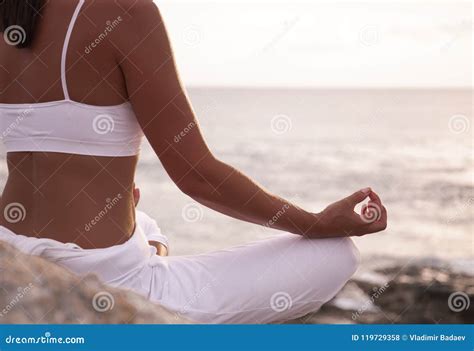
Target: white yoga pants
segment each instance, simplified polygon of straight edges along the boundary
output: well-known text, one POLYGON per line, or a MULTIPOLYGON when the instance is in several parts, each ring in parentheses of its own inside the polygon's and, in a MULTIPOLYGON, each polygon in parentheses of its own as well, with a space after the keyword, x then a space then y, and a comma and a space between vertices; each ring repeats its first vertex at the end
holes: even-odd
POLYGON ((38 239, 15 234, 6 228, 0 226, 0 239, 9 243, 26 253, 41 256, 60 265, 81 276, 91 273, 95 274, 105 283, 113 286, 132 290, 154 302, 158 303, 174 312, 176 316, 203 323, 277 323, 300 317, 318 310, 321 305, 333 298, 355 272, 359 261, 359 253, 350 238, 318 239, 308 239, 292 234, 278 234, 271 238, 227 249, 199 255, 162 257, 156 255, 156 249, 148 244, 149 239, 167 244, 155 221, 142 212, 137 211, 137 225, 133 236, 124 244, 102 249, 83 249, 74 244, 66 244, 48 239, 38 239))

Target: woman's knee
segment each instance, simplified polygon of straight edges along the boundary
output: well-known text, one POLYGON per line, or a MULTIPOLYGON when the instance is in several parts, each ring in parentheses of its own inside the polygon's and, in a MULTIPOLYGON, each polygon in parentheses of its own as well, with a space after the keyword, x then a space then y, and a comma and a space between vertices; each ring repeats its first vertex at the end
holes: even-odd
POLYGON ((309 274, 313 274, 317 277, 327 277, 331 274, 334 274, 341 279, 345 278, 349 279, 356 271, 360 263, 360 254, 352 239, 347 237, 342 237, 338 238, 318 239, 293 239, 287 243, 286 254, 286 262, 290 262, 294 268, 303 266, 303 271, 309 274))
POLYGON ((342 248, 340 254, 339 252, 341 263, 341 268, 345 271, 349 279, 356 272, 360 264, 360 253, 358 249, 351 238, 343 238, 342 248))
POLYGON ((326 302, 333 298, 337 293, 355 273, 360 263, 360 253, 351 238, 336 238, 334 239, 324 239, 323 251, 326 251, 324 258, 319 260, 319 267, 313 273, 312 281, 316 283, 315 288, 318 292, 319 297, 321 301, 326 302))

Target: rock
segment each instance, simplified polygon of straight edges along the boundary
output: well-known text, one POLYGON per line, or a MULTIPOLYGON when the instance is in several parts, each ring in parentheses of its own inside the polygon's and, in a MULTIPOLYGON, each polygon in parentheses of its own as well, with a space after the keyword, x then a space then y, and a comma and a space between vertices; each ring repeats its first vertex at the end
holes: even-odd
POLYGON ((103 323, 107 324, 140 323, 156 323, 161 324, 180 323, 188 323, 177 315, 159 306, 132 292, 113 288, 100 283, 95 276, 87 276, 82 279, 62 268, 39 257, 25 255, 7 244, 0 242, 0 324, 19 324, 23 323, 60 324, 81 323, 90 324, 103 323))
POLYGON ((448 264, 436 263, 424 260, 404 265, 385 266, 369 271, 365 270, 356 275, 338 294, 332 301, 322 307, 320 311, 291 322, 292 323, 309 323, 313 324, 326 323, 377 323, 384 324, 388 323, 453 324, 474 324, 474 316, 472 303, 474 303, 474 277, 464 270, 456 270, 448 264))
MULTIPOLYGON (((386 259, 364 266, 334 299, 317 312, 287 323, 329 324, 380 323, 451 323, 470 324, 474 323, 473 302, 474 304, 474 276, 468 273, 472 263, 463 263, 460 269, 437 260, 422 260, 405 265, 386 259)), ((132 292, 113 288, 102 284, 93 276, 88 276, 81 279, 64 269, 41 258, 25 255, 8 245, 0 242, 0 323, 41 323, 45 324, 90 323, 118 324, 127 323, 189 323, 170 311, 132 292)))

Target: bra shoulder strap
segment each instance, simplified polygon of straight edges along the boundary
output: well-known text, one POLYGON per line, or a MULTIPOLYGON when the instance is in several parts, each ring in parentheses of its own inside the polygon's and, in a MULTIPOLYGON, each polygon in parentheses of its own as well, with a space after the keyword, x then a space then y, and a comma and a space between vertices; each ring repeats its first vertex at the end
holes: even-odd
POLYGON ((80 11, 85 1, 86 0, 80 0, 76 8, 69 25, 63 46, 61 58, 61 79, 64 97, 65 100, 70 100, 69 92, 68 90, 66 76, 66 61, 69 43, 73 29, 80 11))

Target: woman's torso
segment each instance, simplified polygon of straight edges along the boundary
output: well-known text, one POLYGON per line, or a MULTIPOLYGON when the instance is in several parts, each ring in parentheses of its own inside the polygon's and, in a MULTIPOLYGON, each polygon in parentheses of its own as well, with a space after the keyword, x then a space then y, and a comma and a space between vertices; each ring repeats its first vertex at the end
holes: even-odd
MULTIPOLYGON (((0 203, 0 224, 19 234, 49 238, 64 242, 73 242, 85 248, 99 248, 124 243, 134 230, 134 203, 132 194, 137 156, 113 157, 37 151, 33 152, 11 152, 7 154, 9 174, 0 203)), ((46 0, 36 32, 32 48, 19 50, 4 41, 0 41, 0 104, 30 104, 47 102, 65 100, 61 79, 61 55, 67 30, 78 1, 46 0)), ((118 3, 104 0, 88 0, 82 8, 72 33, 67 52, 66 76, 70 99, 83 104, 98 106, 110 106, 122 104, 128 100, 128 92, 115 55, 118 49, 112 46, 101 34, 123 11, 118 3), (96 44, 91 50, 91 42, 96 44)))

